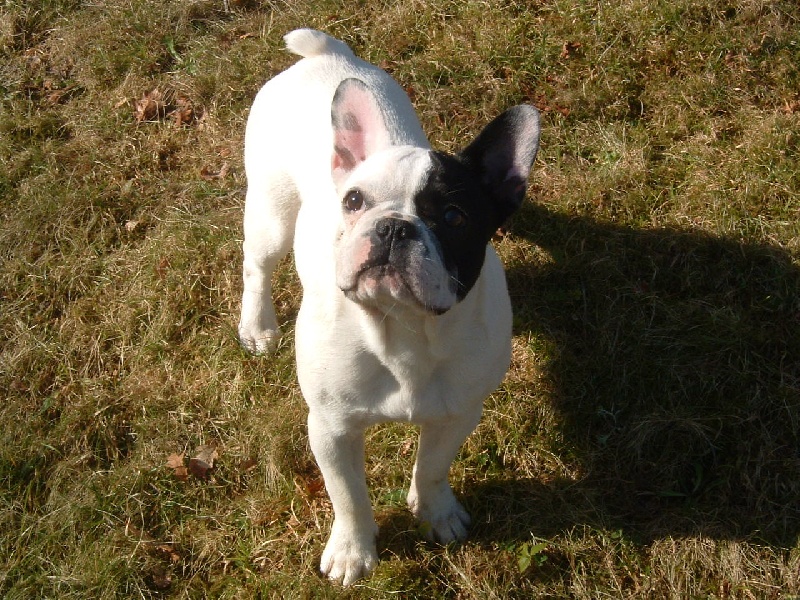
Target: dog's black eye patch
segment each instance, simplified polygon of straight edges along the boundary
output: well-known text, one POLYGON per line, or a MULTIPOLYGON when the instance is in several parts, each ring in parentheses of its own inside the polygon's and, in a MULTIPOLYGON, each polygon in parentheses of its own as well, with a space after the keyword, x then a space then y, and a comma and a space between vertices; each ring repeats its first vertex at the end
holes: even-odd
POLYGON ((441 249, 446 267, 458 280, 458 295, 461 299, 469 292, 480 274, 485 256, 486 247, 501 221, 488 191, 475 172, 457 157, 438 152, 430 152, 431 168, 426 182, 414 197, 416 212, 436 238, 441 249))

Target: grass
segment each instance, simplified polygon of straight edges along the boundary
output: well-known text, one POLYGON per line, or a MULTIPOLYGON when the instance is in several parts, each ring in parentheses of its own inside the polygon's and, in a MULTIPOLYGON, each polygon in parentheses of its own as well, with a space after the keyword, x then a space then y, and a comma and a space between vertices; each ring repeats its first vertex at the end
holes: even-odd
POLYGON ((0 8, 0 387, 0 593, 6 598, 251 598, 266 597, 431 598, 791 598, 800 594, 800 8, 791 0, 565 2, 272 2, 253 0, 142 1, 8 0, 0 8), (379 427, 368 436, 368 474, 379 523, 381 563, 374 576, 348 591, 329 585, 316 572, 332 512, 306 442, 304 405, 294 376, 292 330, 300 290, 289 259, 278 273, 278 314, 288 334, 274 358, 251 358, 236 345, 244 177, 241 149, 247 109, 261 83, 294 61, 281 47, 281 34, 300 26, 324 28, 388 70, 407 88, 436 147, 453 150, 462 145, 492 116, 514 102, 534 102, 543 113, 542 148, 531 179, 530 200, 496 245, 506 265, 515 313, 514 360, 503 386, 487 400, 483 422, 465 445, 451 473, 455 488, 475 520, 471 539, 460 547, 426 545, 403 504, 414 450, 415 431, 399 424, 379 427), (181 474, 166 464, 172 455, 196 456, 207 445, 218 449, 213 470, 181 474), (156 90, 165 103, 145 119, 139 108, 156 90))

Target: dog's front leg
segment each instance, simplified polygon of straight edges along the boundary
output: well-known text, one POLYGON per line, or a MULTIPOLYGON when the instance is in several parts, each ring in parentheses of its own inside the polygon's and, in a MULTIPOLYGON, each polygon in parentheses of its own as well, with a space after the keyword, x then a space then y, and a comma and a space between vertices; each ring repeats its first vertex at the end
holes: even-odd
POLYGON ((465 540, 470 522, 469 515, 455 497, 448 480, 448 476, 451 464, 467 436, 474 430, 480 418, 480 410, 476 415, 463 415, 458 418, 449 420, 445 423, 440 422, 423 424, 420 429, 420 440, 407 502, 412 513, 420 520, 425 538, 445 544, 465 540))
POLYGON ((326 425, 324 420, 317 417, 311 412, 308 419, 310 445, 324 478, 326 488, 333 505, 334 519, 330 536, 321 559, 321 571, 331 579, 347 585, 368 574, 374 569, 378 560, 375 540, 378 528, 373 516, 366 483, 364 455, 364 430, 339 432, 326 425))

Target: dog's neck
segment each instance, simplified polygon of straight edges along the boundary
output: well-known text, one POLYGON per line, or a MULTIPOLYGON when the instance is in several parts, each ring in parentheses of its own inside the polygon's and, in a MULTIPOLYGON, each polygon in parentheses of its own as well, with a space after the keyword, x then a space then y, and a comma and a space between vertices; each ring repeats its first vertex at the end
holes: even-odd
MULTIPOLYGON (((438 315, 409 309, 398 306, 394 310, 386 311, 360 307, 364 335, 369 351, 381 358, 383 363, 394 362, 407 365, 414 370, 433 368, 441 362, 460 352, 461 348, 455 347, 453 343, 459 336, 456 332, 461 331, 463 322, 467 319, 476 324, 483 320, 479 304, 482 296, 479 290, 475 290, 445 313, 438 315)), ((476 288, 482 288, 480 278, 476 288)))

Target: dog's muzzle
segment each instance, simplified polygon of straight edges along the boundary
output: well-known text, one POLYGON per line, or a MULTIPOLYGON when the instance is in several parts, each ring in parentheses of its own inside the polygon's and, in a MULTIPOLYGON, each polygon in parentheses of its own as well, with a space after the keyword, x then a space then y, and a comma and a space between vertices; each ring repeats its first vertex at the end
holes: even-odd
POLYGON ((446 312, 456 300, 454 294, 449 292, 448 278, 436 248, 425 242, 425 237, 418 224, 395 215, 387 215, 376 220, 368 233, 363 234, 358 245, 352 248, 361 259, 346 280, 348 285, 340 286, 349 298, 360 303, 373 304, 383 298, 395 306, 398 301, 436 315, 446 312))

